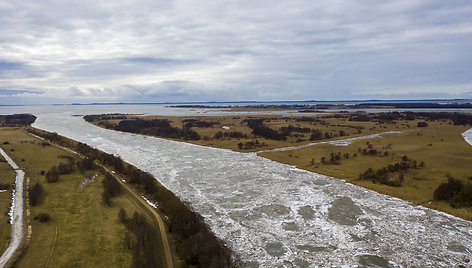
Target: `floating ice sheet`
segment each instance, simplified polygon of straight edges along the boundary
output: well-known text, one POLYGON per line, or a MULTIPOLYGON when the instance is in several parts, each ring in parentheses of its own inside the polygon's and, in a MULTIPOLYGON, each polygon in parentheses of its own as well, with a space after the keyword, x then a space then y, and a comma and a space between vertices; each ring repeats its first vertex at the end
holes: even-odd
POLYGON ((461 135, 464 137, 465 141, 471 145, 472 145, 472 129, 470 129, 466 131, 461 135))

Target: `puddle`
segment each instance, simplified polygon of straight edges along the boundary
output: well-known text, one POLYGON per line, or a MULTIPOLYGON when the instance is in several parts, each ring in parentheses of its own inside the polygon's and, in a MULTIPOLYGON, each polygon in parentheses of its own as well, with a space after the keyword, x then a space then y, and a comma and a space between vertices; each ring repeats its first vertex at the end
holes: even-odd
POLYGON ((395 267, 390 264, 388 260, 382 257, 374 255, 370 255, 366 254, 367 255, 362 255, 358 256, 360 267, 366 267, 385 268, 391 268, 395 267))
POLYGON ((258 212, 261 212, 268 215, 277 215, 281 216, 286 215, 290 213, 290 208, 287 207, 282 205, 274 204, 269 204, 271 205, 266 205, 255 208, 254 210, 258 212))
POLYGON ((299 231, 299 228, 297 224, 293 222, 284 222, 282 226, 283 229, 287 231, 299 231))
POLYGON ((281 256, 285 254, 286 250, 281 242, 270 242, 272 243, 268 243, 265 245, 265 249, 268 254, 274 256, 281 256))
POLYGON ((308 220, 314 219, 314 216, 315 212, 311 206, 304 206, 299 208, 298 212, 302 217, 303 219, 308 220))
POLYGON ((454 242, 450 243, 449 243, 447 247, 448 250, 459 253, 469 253, 469 252, 468 248, 458 243, 454 242))

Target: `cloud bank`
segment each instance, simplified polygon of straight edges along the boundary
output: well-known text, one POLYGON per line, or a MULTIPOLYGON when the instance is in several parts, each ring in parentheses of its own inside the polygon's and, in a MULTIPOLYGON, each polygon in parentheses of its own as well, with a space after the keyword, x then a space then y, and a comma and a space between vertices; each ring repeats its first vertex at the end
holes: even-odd
POLYGON ((306 0, 284 1, 197 1, 187 0, 165 1, 18 1, 0 2, 0 104, 64 103, 79 102, 167 102, 192 101, 283 100, 337 100, 383 98, 387 99, 410 98, 470 98, 472 94, 472 78, 470 71, 472 64, 472 3, 465 1, 402 0, 386 1, 360 0, 312 1, 306 0))

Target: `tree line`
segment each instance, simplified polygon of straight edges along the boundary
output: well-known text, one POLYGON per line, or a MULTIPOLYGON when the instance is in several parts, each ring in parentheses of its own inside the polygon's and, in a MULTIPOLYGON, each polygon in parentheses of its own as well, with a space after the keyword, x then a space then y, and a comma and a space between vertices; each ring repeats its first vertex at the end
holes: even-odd
POLYGON ((104 202, 107 206, 111 206, 111 198, 117 196, 121 191, 121 187, 120 185, 113 176, 113 175, 107 172, 104 179, 102 180, 102 184, 104 188, 104 190, 102 196, 104 202))
POLYGON ((93 122, 101 120, 120 120, 127 119, 127 118, 126 114, 98 114, 94 115, 85 115, 83 118, 88 122, 93 122))
POLYGON ((110 124, 106 124, 105 127, 114 129, 114 130, 133 133, 151 135, 160 137, 169 138, 188 140, 197 140, 201 139, 200 135, 189 127, 178 128, 176 127, 172 127, 169 120, 165 119, 144 119, 137 118, 131 119, 121 120, 118 124, 114 125, 110 124))
POLYGON ((394 164, 390 164, 384 167, 377 169, 369 168, 360 174, 359 177, 360 180, 369 180, 374 183, 378 183, 385 184, 391 186, 396 186, 398 187, 402 185, 405 179, 405 173, 411 168, 417 169, 425 166, 424 162, 422 162, 418 165, 416 160, 409 159, 407 156, 404 156, 400 159, 403 160, 394 164), (392 176, 396 173, 398 173, 398 176, 392 176))
POLYGON ((247 139, 248 139, 248 136, 245 134, 239 131, 235 131, 225 132, 219 131, 212 137, 215 139, 221 139, 225 137, 233 138, 238 139, 242 138, 247 139))
POLYGON ((248 127, 252 129, 252 134, 254 135, 263 137, 268 139, 277 140, 284 140, 288 139, 286 133, 280 133, 277 131, 271 128, 264 125, 262 119, 245 119, 247 120, 242 120, 247 122, 248 127))
POLYGON ((264 147, 267 145, 263 142, 261 143, 257 140, 253 141, 248 141, 244 143, 240 142, 238 145, 238 149, 241 150, 249 150, 254 149, 258 147, 264 147))
POLYGON ((186 120, 182 120, 183 127, 186 128, 196 127, 203 128, 209 128, 219 124, 219 122, 211 122, 194 119, 184 119, 186 120))
MULTIPOLYGON (((398 112, 376 113, 370 113, 360 112, 353 114, 346 114, 345 117, 350 121, 359 121, 364 122, 373 121, 388 122, 392 123, 393 121, 402 120, 410 121, 420 119, 428 121, 433 121, 446 120, 450 121, 455 125, 472 125, 472 114, 453 112, 455 113, 447 112, 410 112, 406 111, 404 112, 398 112)), ((426 127, 425 122, 417 126, 422 127, 426 127)))
POLYGON ((132 217, 128 218, 125 210, 122 207, 119 211, 118 216, 119 221, 124 224, 127 230, 123 238, 123 245, 128 249, 132 251, 133 257, 131 267, 135 268, 148 267, 163 267, 161 259, 165 258, 161 255, 162 250, 160 234, 153 225, 149 223, 144 215, 135 211, 132 217))
POLYGON ((53 183, 58 181, 60 176, 60 175, 69 174, 73 172, 74 168, 75 160, 73 157, 59 156, 61 158, 65 158, 68 160, 66 164, 62 162, 57 165, 53 166, 44 174, 44 171, 41 171, 41 175, 46 175, 45 176, 45 180, 49 183, 53 183))

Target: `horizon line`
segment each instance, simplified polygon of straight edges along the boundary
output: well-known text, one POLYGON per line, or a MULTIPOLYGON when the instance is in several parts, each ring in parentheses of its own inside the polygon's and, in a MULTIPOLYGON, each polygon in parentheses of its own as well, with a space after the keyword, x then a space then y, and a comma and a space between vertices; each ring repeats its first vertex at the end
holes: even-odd
POLYGON ((433 99, 368 99, 346 100, 288 100, 266 101, 192 101, 170 102, 102 102, 80 103, 66 103, 36 104, 0 104, 0 107, 23 106, 49 106, 88 105, 145 105, 168 104, 196 104, 229 103, 329 103, 342 102, 346 103, 359 102, 379 102, 390 103, 398 101, 403 102, 407 101, 412 102, 416 101, 420 102, 435 101, 433 102, 444 101, 468 101, 472 102, 472 98, 458 98, 448 99, 437 98, 433 99))

